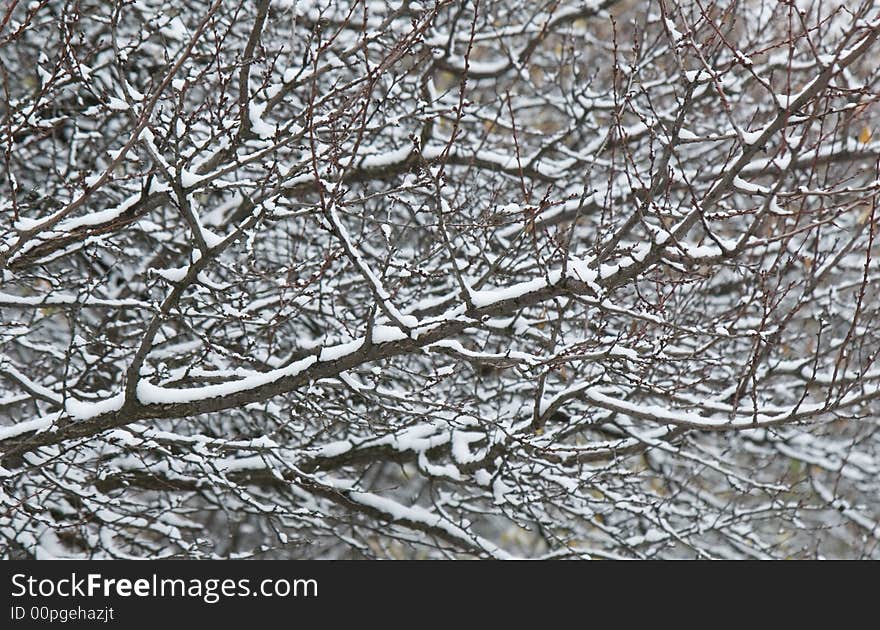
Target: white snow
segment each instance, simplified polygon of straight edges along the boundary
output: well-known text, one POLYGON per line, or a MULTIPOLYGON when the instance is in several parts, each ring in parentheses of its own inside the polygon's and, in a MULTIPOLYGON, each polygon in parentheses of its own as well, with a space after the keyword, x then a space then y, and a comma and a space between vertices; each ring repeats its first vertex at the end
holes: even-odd
POLYGON ((302 372, 317 362, 317 357, 310 356, 292 363, 286 367, 266 372, 255 372, 250 375, 235 381, 192 388, 182 389, 157 386, 143 379, 138 382, 137 389, 138 400, 143 404, 162 404, 189 403, 212 398, 222 397, 253 389, 273 383, 282 378, 294 376, 302 372))
POLYGON ((403 163, 413 151, 412 145, 404 145, 399 148, 389 151, 366 154, 360 161, 360 167, 369 169, 386 167, 397 164, 403 163))
POLYGON ((770 189, 747 181, 737 176, 732 181, 734 187, 741 192, 753 194, 770 194, 770 189))
POLYGON ((766 128, 761 128, 754 131, 749 131, 742 129, 738 130, 743 139, 743 142, 747 145, 754 145, 759 142, 766 131, 766 128))
POLYGON ((85 401, 74 398, 68 398, 65 402, 65 410, 72 419, 79 421, 87 420, 97 416, 116 411, 122 408, 124 401, 124 393, 120 393, 109 398, 98 401, 85 401))
POLYGON ((473 453, 470 449, 469 445, 474 442, 485 439, 486 435, 478 432, 452 431, 452 447, 451 452, 454 460, 460 464, 466 464, 479 461, 480 456, 473 453))
POLYGON ((129 109, 129 105, 123 100, 115 97, 109 97, 107 103, 109 108, 115 111, 126 111, 129 109))
POLYGON ((277 130, 277 126, 265 122, 262 117, 267 107, 268 103, 257 103, 253 100, 250 100, 248 112, 251 125, 251 130, 258 136, 263 139, 269 139, 275 137, 277 130))
POLYGON ((179 283, 185 278, 189 270, 189 266, 182 266, 182 267, 163 269, 150 268, 150 271, 155 274, 172 283, 179 283))
POLYGON ((673 41, 677 44, 683 39, 683 36, 677 29, 674 22, 670 18, 665 18, 665 24, 673 41))
POLYGON ((43 431, 51 427, 60 415, 56 413, 31 420, 20 422, 11 426, 0 426, 0 440, 5 440, 26 433, 43 431))
POLYGON ((184 188, 191 188, 197 185, 205 179, 206 176, 198 175, 188 170, 181 168, 179 172, 181 184, 184 188))

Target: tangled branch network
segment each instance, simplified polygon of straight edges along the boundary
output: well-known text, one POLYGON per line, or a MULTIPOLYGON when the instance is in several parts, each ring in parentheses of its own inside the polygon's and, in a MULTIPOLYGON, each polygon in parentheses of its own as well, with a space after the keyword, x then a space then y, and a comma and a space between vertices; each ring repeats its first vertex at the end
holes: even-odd
POLYGON ((0 557, 543 558, 880 558, 880 269, 878 265, 878 70, 880 7, 876 1, 551 0, 136 0, 11 0, 0 15, 0 557))

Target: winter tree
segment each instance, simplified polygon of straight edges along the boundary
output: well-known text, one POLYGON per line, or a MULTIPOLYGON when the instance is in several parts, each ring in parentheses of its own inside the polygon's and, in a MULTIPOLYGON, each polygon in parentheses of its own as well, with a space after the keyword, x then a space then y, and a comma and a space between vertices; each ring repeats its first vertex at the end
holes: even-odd
POLYGON ((880 187, 877 120, 880 3, 837 0, 190 0, 8 0, 0 18, 0 557, 506 558, 813 557, 880 558, 880 247, 876 241, 880 187))

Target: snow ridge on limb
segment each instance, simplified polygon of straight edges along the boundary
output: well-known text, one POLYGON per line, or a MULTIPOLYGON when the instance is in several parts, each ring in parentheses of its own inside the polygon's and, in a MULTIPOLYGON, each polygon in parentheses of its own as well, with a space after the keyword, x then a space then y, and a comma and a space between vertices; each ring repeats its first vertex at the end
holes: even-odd
POLYGON ((0 557, 361 557, 602 558, 878 557, 880 430, 880 308, 877 301, 877 64, 872 64, 880 20, 875 2, 745 0, 726 4, 563 0, 546 6, 521 0, 387 2, 383 0, 218 2, 109 2, 77 14, 59 0, 13 5, 0 32, 4 74, 0 210, 0 557))

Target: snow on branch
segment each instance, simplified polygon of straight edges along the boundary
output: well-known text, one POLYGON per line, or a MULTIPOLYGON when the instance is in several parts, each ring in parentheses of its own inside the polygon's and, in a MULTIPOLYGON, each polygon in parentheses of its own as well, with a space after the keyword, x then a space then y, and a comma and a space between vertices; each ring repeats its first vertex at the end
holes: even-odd
POLYGON ((686 1, 563 0, 547 4, 513 0, 391 2, 387 0, 97 3, 86 12, 50 0, 10 5, 0 31, 3 87, 0 98, 0 558, 84 557, 645 558, 880 557, 880 316, 878 45, 880 14, 876 2, 744 0, 722 6, 686 1))

